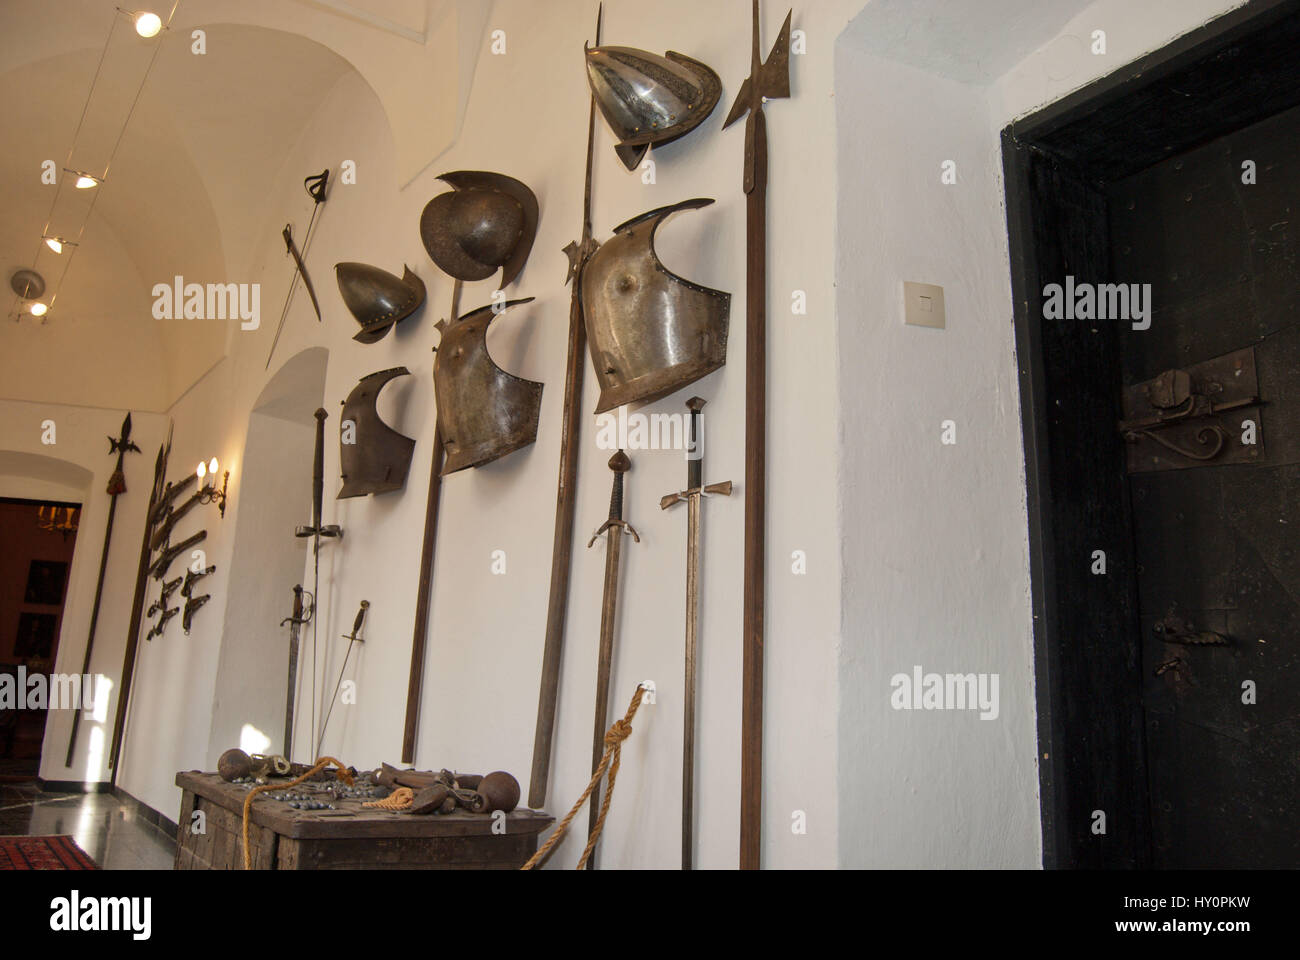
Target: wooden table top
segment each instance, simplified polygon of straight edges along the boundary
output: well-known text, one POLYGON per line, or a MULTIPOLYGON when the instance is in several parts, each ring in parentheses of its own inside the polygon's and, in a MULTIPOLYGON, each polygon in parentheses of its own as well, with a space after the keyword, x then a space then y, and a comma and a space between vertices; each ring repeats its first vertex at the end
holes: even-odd
MULTIPOLYGON (((263 792, 253 802, 250 821, 285 837, 297 839, 392 838, 417 838, 491 835, 494 819, 491 815, 475 814, 460 810, 448 815, 416 815, 361 806, 362 800, 334 800, 335 810, 301 810, 290 807, 288 803, 271 799, 263 792)), ((176 774, 176 785, 241 816, 246 796, 252 785, 228 783, 215 773, 189 771, 176 774)), ((555 821, 546 813, 520 807, 506 816, 506 832, 511 835, 536 834, 555 821)), ((304 789, 310 784, 302 784, 294 790, 304 789)))

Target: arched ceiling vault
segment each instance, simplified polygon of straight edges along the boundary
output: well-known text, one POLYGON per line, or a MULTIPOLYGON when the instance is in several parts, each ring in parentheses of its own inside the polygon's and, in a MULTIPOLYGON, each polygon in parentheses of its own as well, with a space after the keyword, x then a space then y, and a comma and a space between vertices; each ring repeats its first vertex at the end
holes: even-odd
MULTIPOLYGON (((113 164, 49 324, 5 322, 0 331, 0 393, 2 397, 163 411, 224 354, 227 331, 219 325, 155 321, 150 314, 152 285, 178 275, 204 282, 233 278, 246 269, 265 228, 265 202, 282 164, 334 85, 348 73, 359 73, 372 89, 393 130, 398 183, 407 183, 454 141, 474 66, 460 61, 460 51, 477 51, 492 3, 464 0, 182 0, 113 164), (193 53, 192 34, 203 29, 206 53, 193 53), (130 357, 134 376, 122 377, 120 368, 130 357)), ((8 214, 0 226, 0 264, 7 278, 17 267, 32 266, 52 196, 38 178, 42 161, 52 159, 62 167, 115 11, 115 0, 61 0, 57 7, 41 0, 8 0, 0 10, 0 117, 6 130, 23 132, 0 157, 0 189, 8 214)), ((41 247, 36 265, 54 287, 63 263, 41 247)), ((107 71, 101 81, 131 88, 129 70, 117 80, 107 71)), ((158 0, 160 15, 171 6, 158 0)))

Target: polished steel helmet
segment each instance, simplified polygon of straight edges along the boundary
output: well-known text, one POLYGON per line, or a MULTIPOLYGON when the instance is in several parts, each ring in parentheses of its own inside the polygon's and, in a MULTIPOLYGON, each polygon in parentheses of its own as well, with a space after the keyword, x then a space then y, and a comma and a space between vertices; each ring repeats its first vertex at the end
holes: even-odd
POLYGON ((487 328, 499 313, 514 306, 531 302, 531 298, 482 307, 450 323, 442 320, 436 325, 442 335, 437 351, 433 373, 440 435, 446 456, 442 476, 493 461, 534 442, 537 433, 543 384, 517 378, 498 367, 489 355, 486 342, 487 328))
POLYGON ((453 190, 435 197, 425 206, 420 223, 421 238, 429 255, 437 266, 452 277, 464 281, 477 281, 490 278, 497 269, 502 269, 501 287, 508 285, 522 269, 531 250, 539 219, 538 203, 532 191, 519 180, 496 173, 473 171, 460 171, 443 175, 439 179, 452 185, 453 190))
POLYGON ((582 274, 582 295, 590 352, 601 389, 597 414, 631 402, 653 400, 668 395, 725 365, 729 322, 730 294, 682 279, 665 268, 654 250, 654 237, 661 223, 675 212, 712 205, 712 199, 694 199, 647 212, 615 228, 614 236, 593 255, 582 274))
POLYGON ((601 112, 620 142, 615 146, 618 156, 629 170, 635 170, 650 147, 666 144, 687 134, 706 119, 715 108, 721 95, 721 81, 717 73, 701 62, 672 51, 662 56, 627 47, 603 46, 585 49, 589 84, 601 112))
POLYGON ((371 374, 361 379, 344 403, 340 425, 340 460, 343 486, 336 499, 345 499, 400 490, 404 485, 416 441, 397 432, 381 420, 376 408, 377 395, 389 381, 410 374, 406 367, 397 367, 371 374))
POLYGON ((341 295, 347 307, 361 326, 361 330, 353 339, 366 344, 374 343, 386 336, 391 327, 414 312, 426 299, 426 287, 422 280, 404 265, 404 275, 400 278, 380 268, 365 263, 345 262, 336 265, 336 278, 341 295))

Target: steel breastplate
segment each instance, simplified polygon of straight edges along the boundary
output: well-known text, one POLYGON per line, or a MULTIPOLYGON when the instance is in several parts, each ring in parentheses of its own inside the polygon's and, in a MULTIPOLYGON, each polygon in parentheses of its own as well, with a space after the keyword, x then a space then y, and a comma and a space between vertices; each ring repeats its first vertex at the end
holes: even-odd
MULTIPOLYGON (((433 374, 440 432, 446 456, 442 476, 493 461, 534 442, 537 433, 543 384, 515 377, 497 366, 487 350, 486 331, 497 315, 489 305, 464 315, 450 324, 442 320, 436 325, 442 334, 435 361, 433 374)), ((533 300, 528 299, 507 302, 501 310, 533 300)))
POLYGON ((380 419, 376 407, 378 394, 387 383, 396 377, 410 375, 406 367, 397 367, 371 374, 361 379, 344 403, 340 425, 340 458, 343 486, 336 499, 344 499, 394 491, 403 488, 416 441, 395 431, 380 419))
POLYGON ((601 391, 596 413, 602 413, 631 402, 655 400, 672 393, 725 365, 731 294, 692 283, 666 270, 654 250, 654 236, 660 224, 674 212, 710 205, 712 199, 695 199, 650 211, 617 227, 613 236, 590 259, 581 278, 585 321, 591 355, 601 391))

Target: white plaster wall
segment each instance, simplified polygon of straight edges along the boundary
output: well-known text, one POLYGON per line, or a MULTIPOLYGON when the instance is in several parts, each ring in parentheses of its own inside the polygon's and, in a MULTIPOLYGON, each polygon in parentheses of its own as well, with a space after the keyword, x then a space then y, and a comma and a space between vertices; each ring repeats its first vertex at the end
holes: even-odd
MULTIPOLYGON (((307 257, 326 313, 319 327, 300 289, 271 369, 311 344, 329 347, 326 521, 343 525, 345 538, 323 549, 319 635, 329 657, 317 667, 332 687, 358 600, 371 600, 365 645, 348 670, 358 685, 358 705, 337 708, 324 749, 359 767, 398 760, 433 424, 432 323, 446 314, 452 283, 431 264, 418 238, 423 204, 446 188, 433 175, 455 169, 494 169, 527 181, 542 203, 541 226, 529 265, 510 293, 539 299, 497 320, 490 347, 503 368, 546 384, 538 443, 495 464, 445 480, 417 764, 515 772, 527 790, 546 612, 569 296, 562 247, 580 231, 587 91, 580 50, 594 28, 594 3, 496 3, 489 28, 506 30, 508 53, 480 58, 462 137, 434 168, 400 189, 392 137, 372 91, 354 74, 337 83, 281 170, 275 202, 267 204, 251 277, 262 283, 263 329, 230 333, 230 356, 176 404, 177 465, 215 454, 232 464, 231 505, 223 524, 209 517, 208 563, 218 563, 211 606, 222 610, 240 502, 240 468, 250 407, 270 375, 263 367, 291 270, 277 236, 286 218, 301 216, 303 173, 356 160, 357 185, 335 185, 307 257), (360 376, 400 363, 414 374, 386 388, 379 412, 418 443, 404 494, 336 503, 338 405, 360 376), (336 294, 331 266, 352 258, 398 272, 408 263, 429 286, 429 305, 376 346, 354 344, 355 323, 336 294), (507 574, 491 574, 492 550, 506 551, 507 574)), ((809 54, 793 58, 795 100, 772 104, 771 268, 765 865, 832 866, 836 860, 835 727, 839 595, 833 289, 834 157, 806 146, 832 138, 832 42, 857 4, 833 2, 800 12, 794 26, 808 32, 809 54), (788 307, 795 289, 808 292, 809 313, 794 317, 788 307), (791 573, 792 551, 807 553, 808 575, 791 573), (807 813, 807 834, 790 831, 794 810, 807 813)), ((729 367, 646 410, 677 413, 694 393, 708 398, 709 478, 737 480, 740 496, 708 503, 700 690, 698 865, 734 867, 738 848, 741 575, 743 499, 744 203, 739 186, 744 132, 718 128, 749 67, 749 3, 714 3, 706 17, 684 0, 658 4, 652 15, 631 0, 605 4, 605 41, 659 50, 680 49, 711 64, 724 79, 724 103, 697 133, 658 153, 655 185, 622 170, 604 126, 599 128, 594 217, 598 237, 629 216, 691 196, 716 197, 716 206, 680 217, 664 231, 661 250, 670 268, 734 294, 729 367)), ((659 704, 642 708, 628 745, 601 856, 606 867, 675 867, 678 861, 685 517, 659 512, 659 497, 684 485, 680 453, 632 451, 627 514, 643 537, 628 549, 610 709, 621 711, 642 678, 658 682, 659 704)), ((222 624, 201 614, 190 637, 173 632, 143 649, 121 785, 165 813, 178 808, 173 771, 211 766, 226 746, 211 737, 212 703, 234 710, 249 691, 215 688, 222 624)), ((584 550, 586 537, 607 514, 610 475, 590 416, 584 423, 571 599, 548 809, 562 815, 587 779, 604 546, 584 550)), ((494 283, 467 284, 462 310, 488 303, 494 283)), ((764 46, 774 39, 786 9, 765 5, 764 46)), ((571 840, 552 863, 575 864, 582 843, 571 840)), ((266 643, 287 646, 287 634, 266 623, 266 643)), ((596 386, 589 369, 584 410, 595 410, 596 386)), ((287 602, 290 582, 264 586, 287 602)))
POLYGON ((912 13, 937 28, 904 33, 893 47, 869 36, 877 22, 871 4, 839 45, 836 71, 839 170, 840 392, 842 406, 843 592, 838 784, 840 808, 864 813, 840 818, 839 861, 844 866, 953 867, 1027 867, 1041 863, 1024 480, 999 135, 1006 123, 1157 48, 1234 5, 1218 1, 1077 4, 1066 1, 1035 13, 1003 9, 998 44, 981 46, 984 61, 1015 64, 987 87, 957 81, 973 77, 969 51, 941 28, 957 13, 941 2, 918 2, 912 13), (966 713, 891 710, 889 678, 917 665, 938 673, 999 673, 1000 717, 988 722, 966 713), (903 326, 900 285, 906 278, 945 287, 947 330, 903 326), (1027 48, 1025 40, 1054 18, 1064 26, 1027 48), (940 444, 941 422, 956 421, 957 445, 940 444), (941 163, 957 163, 957 185, 941 184, 941 163), (1106 30, 1107 54, 1090 53, 1095 29, 1106 30))
MULTIPOLYGON (((108 436, 117 437, 126 411, 0 400, 0 450, 58 459, 90 473, 87 484, 80 491, 33 476, 32 471, 0 478, 0 496, 34 496, 44 489, 83 502, 54 671, 65 673, 81 673, 110 500, 105 490, 117 458, 109 455, 108 436), (42 444, 43 421, 55 421, 55 444, 42 444)), ((90 672, 116 679, 120 673, 145 514, 158 446, 165 439, 166 418, 161 415, 132 411, 132 438, 142 453, 127 453, 123 467, 127 488, 118 501, 90 672)), ((63 766, 73 717, 69 711, 52 712, 47 721, 40 774, 49 781, 103 780, 116 696, 116 683, 105 707, 83 718, 72 768, 63 766)))

